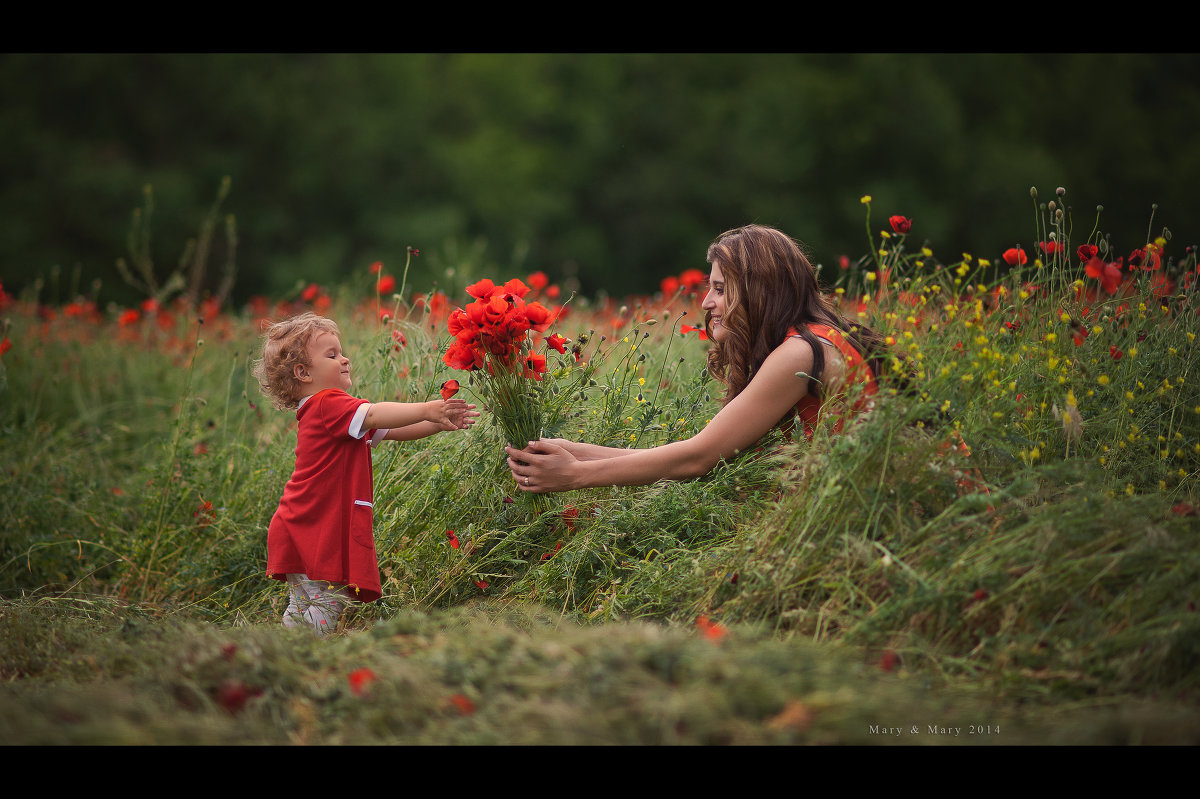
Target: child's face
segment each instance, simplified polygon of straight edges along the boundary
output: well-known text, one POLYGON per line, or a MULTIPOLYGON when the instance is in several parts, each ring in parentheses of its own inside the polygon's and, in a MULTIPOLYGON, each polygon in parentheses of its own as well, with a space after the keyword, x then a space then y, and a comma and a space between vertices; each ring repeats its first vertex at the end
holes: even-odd
POLYGON ((350 361, 342 352, 339 337, 332 333, 323 330, 309 342, 307 349, 309 366, 297 365, 295 369, 296 378, 304 385, 303 391, 304 395, 310 395, 326 389, 334 388, 349 391, 351 386, 350 361))

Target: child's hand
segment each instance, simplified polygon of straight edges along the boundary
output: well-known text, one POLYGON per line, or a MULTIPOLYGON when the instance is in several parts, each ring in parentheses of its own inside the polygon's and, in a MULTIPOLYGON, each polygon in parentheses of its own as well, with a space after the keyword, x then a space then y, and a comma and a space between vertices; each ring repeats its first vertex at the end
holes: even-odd
POLYGON ((466 429, 472 425, 480 414, 476 409, 476 405, 467 403, 460 399, 450 399, 448 400, 434 401, 434 406, 439 406, 437 415, 431 420, 444 431, 449 431, 466 429))

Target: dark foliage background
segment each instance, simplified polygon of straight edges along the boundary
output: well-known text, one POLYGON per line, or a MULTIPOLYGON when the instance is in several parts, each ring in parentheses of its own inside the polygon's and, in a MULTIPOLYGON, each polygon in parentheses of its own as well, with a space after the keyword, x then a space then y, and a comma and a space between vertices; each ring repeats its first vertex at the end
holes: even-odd
POLYGON ((293 291, 299 282, 333 283, 377 260, 398 271, 408 245, 422 249, 409 282, 433 281, 471 253, 507 275, 540 269, 585 293, 651 291, 662 276, 703 264, 705 246, 719 231, 749 222, 775 225, 808 243, 817 262, 861 255, 867 246, 860 195, 872 194, 876 230, 892 212, 914 218, 914 234, 949 259, 963 250, 994 259, 1006 247, 1033 244, 1032 185, 1044 201, 1065 185, 1078 232, 1086 236, 1102 203, 1100 226, 1120 253, 1144 244, 1152 203, 1159 204, 1154 233, 1168 225, 1178 248, 1200 240, 1193 189, 1200 180, 1200 150, 1190 142, 1200 116, 1200 56, 1189 54, 192 54, 5 54, 0 58, 0 279, 9 292, 27 291, 43 277, 42 301, 65 301, 101 280, 100 300, 128 303, 140 298, 114 268, 147 183, 154 192, 151 252, 163 269, 173 266, 209 210, 225 175, 233 186, 220 211, 237 219, 237 298, 293 291))

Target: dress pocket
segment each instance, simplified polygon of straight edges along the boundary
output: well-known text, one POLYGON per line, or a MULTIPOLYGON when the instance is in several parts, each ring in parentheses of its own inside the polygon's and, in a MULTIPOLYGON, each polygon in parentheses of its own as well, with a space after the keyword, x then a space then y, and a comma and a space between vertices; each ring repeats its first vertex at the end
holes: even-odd
POLYGON ((371 502, 363 500, 355 500, 351 512, 350 536, 352 541, 366 547, 374 549, 373 528, 373 510, 371 502))

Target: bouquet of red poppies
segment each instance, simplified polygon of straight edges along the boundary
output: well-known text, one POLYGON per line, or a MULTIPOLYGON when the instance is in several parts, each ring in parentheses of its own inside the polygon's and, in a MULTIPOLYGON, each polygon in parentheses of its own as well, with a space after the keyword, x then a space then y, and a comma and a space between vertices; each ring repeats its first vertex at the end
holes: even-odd
MULTIPOLYGON (((476 300, 451 312, 447 324, 449 332, 455 337, 443 357, 444 362, 453 368, 472 372, 480 378, 472 381, 476 390, 503 431, 507 442, 519 448, 540 437, 545 419, 539 387, 547 368, 546 355, 535 353, 531 332, 544 333, 554 321, 554 314, 538 302, 525 302, 524 297, 532 290, 519 279, 513 279, 500 286, 495 285, 489 278, 467 287, 466 292, 476 300)), ((553 335, 546 339, 546 345, 562 352, 564 339, 553 335)))

